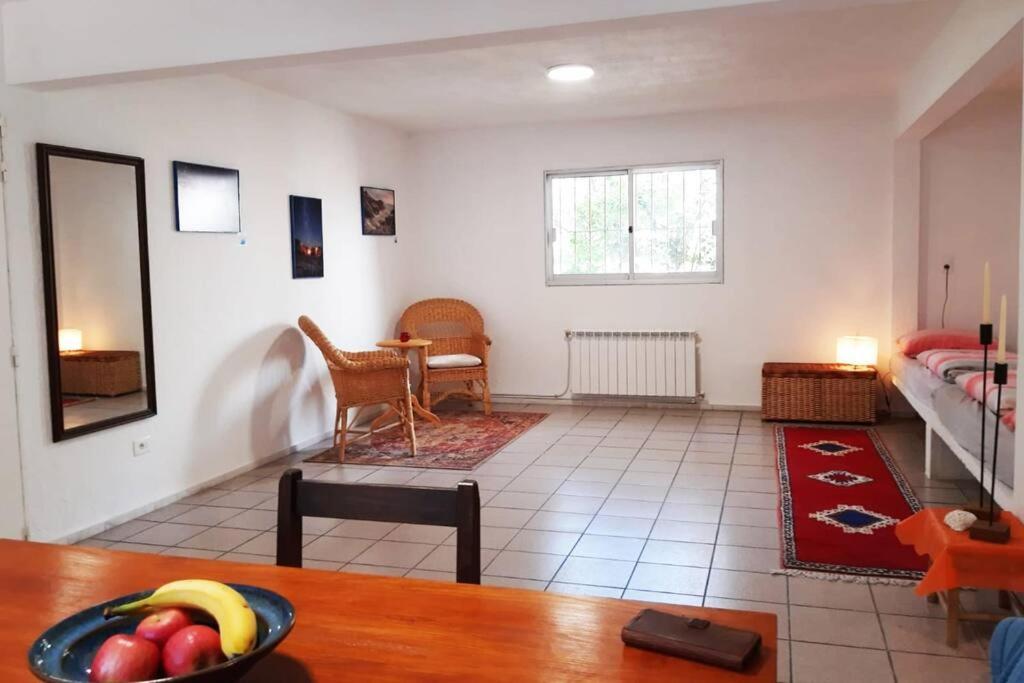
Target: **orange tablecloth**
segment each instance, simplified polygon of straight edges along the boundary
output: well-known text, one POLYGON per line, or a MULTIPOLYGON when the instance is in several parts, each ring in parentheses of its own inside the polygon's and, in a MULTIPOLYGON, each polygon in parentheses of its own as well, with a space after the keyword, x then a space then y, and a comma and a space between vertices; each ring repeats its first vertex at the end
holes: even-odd
POLYGON ((1001 521, 1010 525, 1011 538, 1007 544, 989 543, 970 539, 967 531, 957 532, 947 526, 943 520, 950 509, 927 508, 902 521, 895 529, 896 536, 902 543, 913 546, 918 554, 930 556, 932 565, 914 591, 922 596, 953 588, 966 587, 1024 591, 1024 525, 1009 512, 1002 512, 1001 521))

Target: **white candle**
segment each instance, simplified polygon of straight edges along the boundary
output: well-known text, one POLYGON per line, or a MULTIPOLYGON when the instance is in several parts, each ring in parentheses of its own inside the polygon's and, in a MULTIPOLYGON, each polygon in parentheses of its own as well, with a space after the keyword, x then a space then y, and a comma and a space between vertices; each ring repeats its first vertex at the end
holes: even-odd
POLYGON ((984 265, 983 280, 982 324, 991 324, 990 287, 990 263, 986 261, 984 265))
POLYGON ((1002 363, 1006 363, 1006 315, 1007 311, 1006 294, 1001 297, 1000 307, 999 330, 997 358, 997 362, 1002 363))

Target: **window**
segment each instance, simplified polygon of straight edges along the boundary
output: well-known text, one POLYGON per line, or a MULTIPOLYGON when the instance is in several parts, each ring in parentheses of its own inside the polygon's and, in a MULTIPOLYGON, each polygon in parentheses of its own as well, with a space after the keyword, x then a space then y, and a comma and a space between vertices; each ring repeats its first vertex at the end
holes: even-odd
POLYGON ((547 284, 552 285, 667 283, 718 283, 722 281, 722 186, 723 164, 717 161, 629 168, 547 173, 545 177, 546 194, 547 284))

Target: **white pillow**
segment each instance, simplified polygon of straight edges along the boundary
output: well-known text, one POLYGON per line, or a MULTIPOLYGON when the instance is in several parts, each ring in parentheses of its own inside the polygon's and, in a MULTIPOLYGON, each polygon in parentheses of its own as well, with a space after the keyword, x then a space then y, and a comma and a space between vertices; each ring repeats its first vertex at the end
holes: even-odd
POLYGON ((428 368, 437 369, 459 368, 474 367, 482 364, 482 360, 474 355, 466 354, 448 354, 446 355, 428 356, 427 363, 428 368))

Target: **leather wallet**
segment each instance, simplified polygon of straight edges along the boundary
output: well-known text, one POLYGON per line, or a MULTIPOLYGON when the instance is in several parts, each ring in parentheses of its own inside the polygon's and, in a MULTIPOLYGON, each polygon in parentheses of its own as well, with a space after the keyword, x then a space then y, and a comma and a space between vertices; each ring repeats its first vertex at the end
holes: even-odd
POLYGON ((717 625, 703 619, 695 619, 666 613, 646 608, 623 627, 621 636, 626 645, 693 660, 733 670, 743 670, 760 651, 762 637, 758 633, 717 625))

